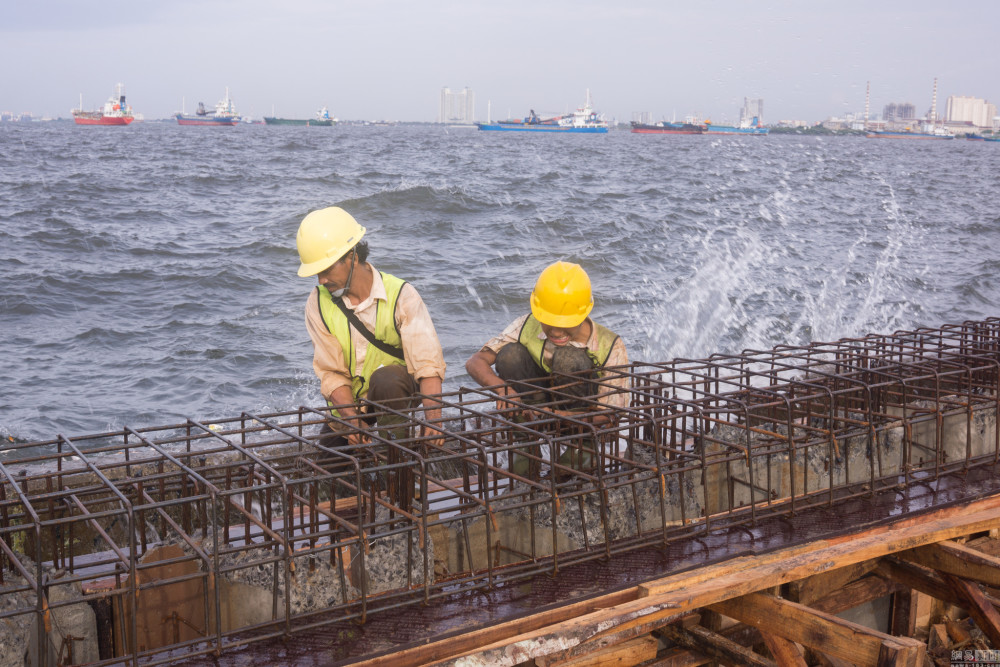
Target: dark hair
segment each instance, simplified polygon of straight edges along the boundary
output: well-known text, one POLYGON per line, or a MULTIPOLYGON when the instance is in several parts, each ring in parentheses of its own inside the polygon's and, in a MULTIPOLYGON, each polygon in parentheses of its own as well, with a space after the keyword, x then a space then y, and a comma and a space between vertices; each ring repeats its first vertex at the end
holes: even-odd
POLYGON ((355 247, 357 254, 357 260, 362 263, 366 262, 369 254, 369 249, 367 241, 362 240, 357 243, 355 247))

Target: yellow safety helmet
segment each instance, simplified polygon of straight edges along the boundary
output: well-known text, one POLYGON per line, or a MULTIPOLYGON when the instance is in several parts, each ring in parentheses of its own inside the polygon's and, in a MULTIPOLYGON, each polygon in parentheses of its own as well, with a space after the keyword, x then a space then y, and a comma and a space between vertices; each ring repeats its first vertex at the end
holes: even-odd
POLYGON ((530 299, 532 313, 539 322, 546 325, 564 328, 572 328, 582 323, 593 309, 593 300, 590 279, 582 267, 577 264, 559 261, 546 268, 538 277, 530 299))
POLYGON ((298 272, 299 277, 313 276, 327 269, 348 252, 361 240, 366 231, 349 213, 338 207, 329 207, 309 213, 302 221, 297 232, 296 243, 301 262, 298 272))

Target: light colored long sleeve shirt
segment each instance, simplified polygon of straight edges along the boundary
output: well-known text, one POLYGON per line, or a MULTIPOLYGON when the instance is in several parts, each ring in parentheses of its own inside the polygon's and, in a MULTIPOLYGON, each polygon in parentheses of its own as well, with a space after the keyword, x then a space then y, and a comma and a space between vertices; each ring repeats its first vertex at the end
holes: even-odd
MULTIPOLYGON (((446 368, 441 345, 426 305, 413 285, 408 283, 400 290, 395 315, 395 323, 400 334, 407 370, 417 382, 426 377, 437 377, 443 380, 446 368)), ((351 386, 351 378, 344 351, 335 336, 328 330, 320 312, 317 292, 315 287, 310 293, 305 309, 305 323, 314 347, 313 369, 321 383, 321 392, 328 399, 339 386, 351 386)), ((368 297, 357 305, 345 304, 370 331, 374 331, 378 300, 387 303, 386 290, 380 273, 372 265, 373 283, 368 297)), ((369 344, 367 339, 352 326, 350 330, 352 346, 355 353, 355 370, 361 372, 369 344)))

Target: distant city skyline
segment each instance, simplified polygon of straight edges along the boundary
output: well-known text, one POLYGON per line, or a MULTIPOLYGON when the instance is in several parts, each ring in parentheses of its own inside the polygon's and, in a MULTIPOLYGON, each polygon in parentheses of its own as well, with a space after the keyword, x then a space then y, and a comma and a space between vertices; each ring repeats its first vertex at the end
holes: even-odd
POLYGON ((719 1, 680 5, 643 0, 612 6, 590 0, 552 0, 544 4, 507 0, 502 13, 487 5, 443 0, 415 4, 391 0, 361 4, 295 0, 280 4, 258 0, 176 0, 170 3, 132 3, 128 9, 63 0, 42 0, 6 6, 0 28, 0 111, 67 118, 82 96, 84 108, 98 108, 121 81, 134 111, 149 119, 166 118, 186 104, 213 106, 228 87, 240 114, 309 118, 323 105, 341 119, 437 121, 442 87, 475 90, 474 116, 485 121, 488 105, 494 118, 538 112, 563 113, 581 105, 589 88, 596 110, 623 123, 644 111, 656 119, 694 115, 722 122, 738 122, 744 99, 767 100, 766 122, 795 118, 812 122, 864 110, 866 82, 871 82, 871 110, 881 110, 890 103, 911 102, 920 116, 931 104, 933 80, 937 77, 940 114, 949 95, 1000 102, 1000 80, 993 76, 989 60, 967 45, 993 43, 993 23, 969 18, 993 15, 993 3, 975 0, 947 13, 931 0, 916 0, 897 7, 847 0, 835 5, 814 6, 789 0, 755 3, 719 1))
POLYGON ((460 91, 453 91, 445 86, 441 91, 440 107, 437 120, 442 123, 471 123, 477 119, 475 111, 475 92, 467 87, 460 91))

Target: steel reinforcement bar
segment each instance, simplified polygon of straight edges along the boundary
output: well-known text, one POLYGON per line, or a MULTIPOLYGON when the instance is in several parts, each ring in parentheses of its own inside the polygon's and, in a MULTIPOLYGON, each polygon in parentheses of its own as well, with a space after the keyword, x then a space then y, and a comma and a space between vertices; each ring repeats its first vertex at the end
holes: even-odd
POLYGON ((551 573, 573 564, 704 536, 709 532, 916 484, 928 484, 944 474, 999 462, 1000 318, 981 321, 808 345, 607 369, 598 377, 561 377, 557 385, 519 398, 499 400, 490 389, 463 389, 438 396, 442 416, 429 419, 422 408, 367 403, 364 423, 345 421, 327 407, 233 417, 3 446, 0 461, 0 613, 38 663, 69 664, 85 652, 84 637, 68 630, 70 612, 86 605, 101 630, 96 664, 168 662, 180 655, 205 654, 344 620, 364 622, 369 614, 551 573))

